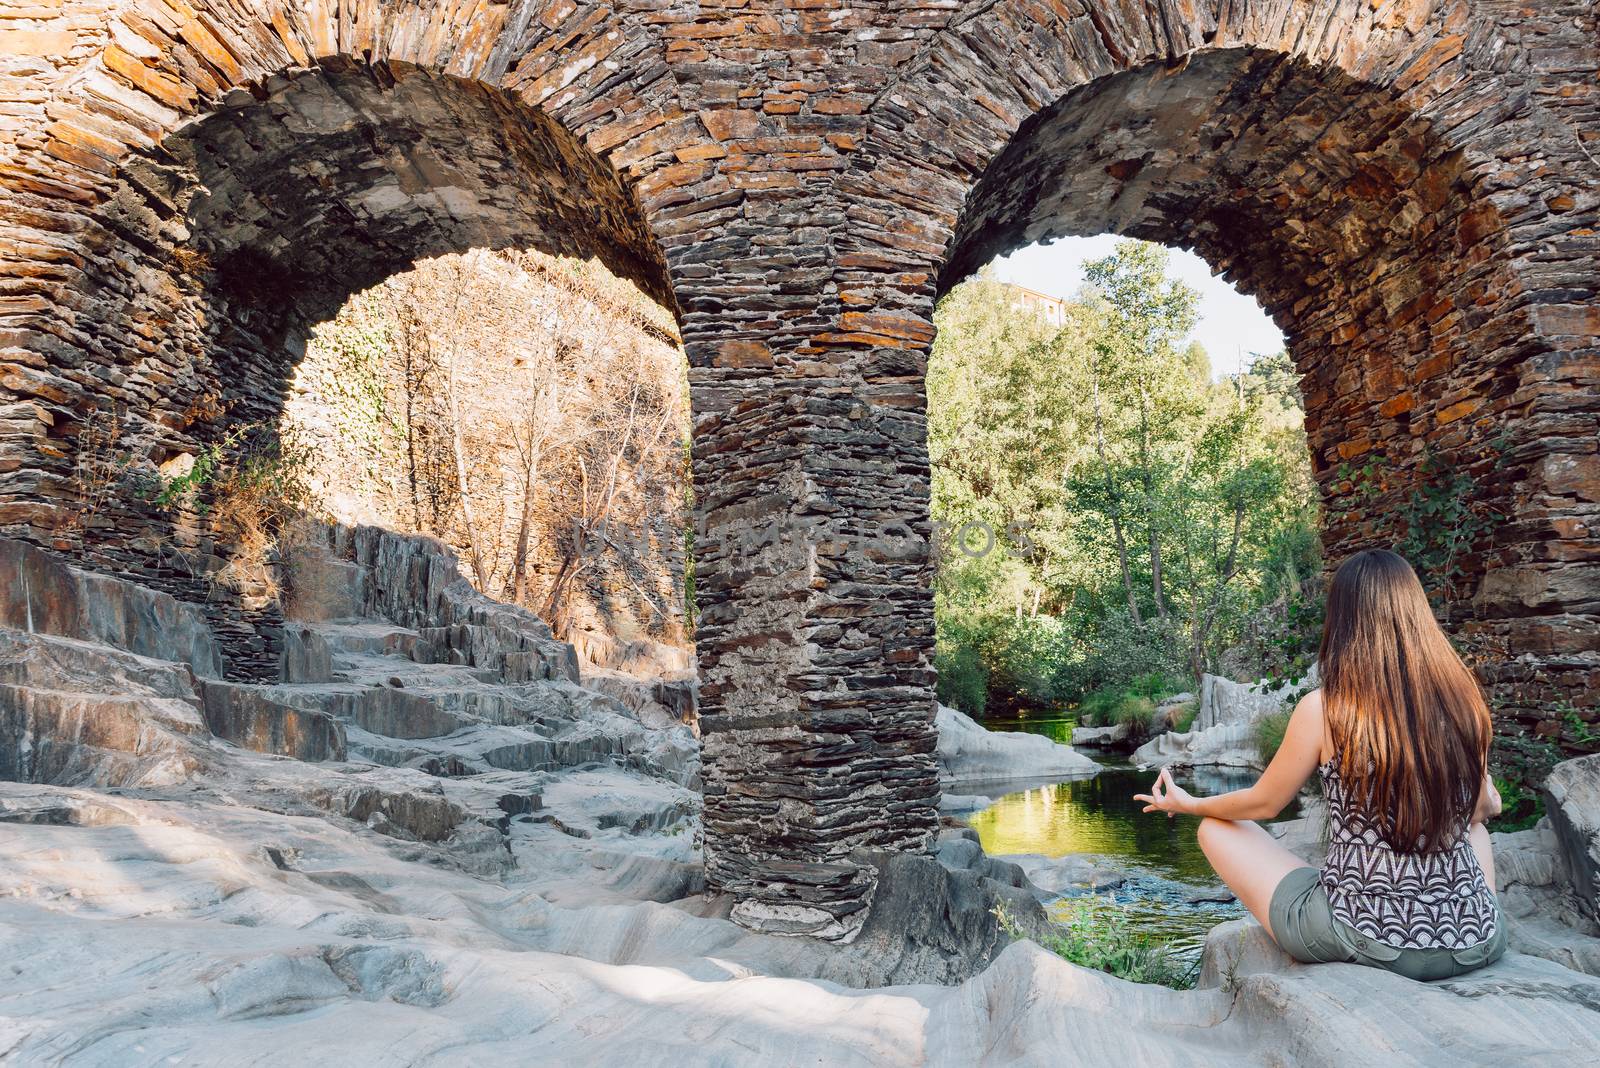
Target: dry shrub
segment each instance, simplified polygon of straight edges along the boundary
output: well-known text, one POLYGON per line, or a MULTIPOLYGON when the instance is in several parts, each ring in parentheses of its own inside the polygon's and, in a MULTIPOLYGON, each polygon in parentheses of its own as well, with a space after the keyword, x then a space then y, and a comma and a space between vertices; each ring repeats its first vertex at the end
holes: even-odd
POLYGON ((292 433, 283 434, 258 426, 235 427, 219 441, 203 447, 183 474, 161 480, 160 489, 151 498, 152 505, 164 510, 186 510, 206 518, 227 555, 222 566, 208 572, 208 578, 219 587, 236 593, 246 608, 260 608, 278 599, 282 591, 276 565, 306 527, 302 520, 320 515, 321 507, 311 481, 314 449, 292 433))
POLYGON ((617 637, 682 638, 688 418, 686 368, 670 313, 594 263, 525 252, 476 252, 427 260, 352 299, 335 319, 319 327, 297 372, 283 421, 318 443, 317 481, 330 511, 343 522, 363 522, 438 537, 461 553, 464 574, 484 592, 541 613, 559 634, 596 630, 617 637))
POLYGON ((62 516, 55 533, 57 540, 65 546, 82 543, 90 518, 99 514, 121 490, 132 464, 124 444, 126 421, 120 406, 106 410, 91 408, 86 412, 77 436, 74 463, 69 489, 72 505, 62 516))
POLYGON ((213 577, 218 584, 239 593, 244 599, 262 604, 279 599, 282 592, 276 565, 306 528, 300 519, 318 511, 318 503, 311 489, 312 449, 294 438, 262 434, 257 443, 222 464, 210 494, 209 511, 218 534, 232 550, 225 565, 213 577))

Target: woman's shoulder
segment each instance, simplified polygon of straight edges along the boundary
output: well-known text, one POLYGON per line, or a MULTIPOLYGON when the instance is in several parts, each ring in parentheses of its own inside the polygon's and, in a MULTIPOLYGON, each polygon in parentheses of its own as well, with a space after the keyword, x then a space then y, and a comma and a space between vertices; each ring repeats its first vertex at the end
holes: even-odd
POLYGON ((1323 706, 1322 689, 1318 687, 1303 695, 1296 704, 1294 711, 1296 715, 1303 714, 1319 718, 1323 717, 1323 706))
POLYGON ((1293 712, 1293 718, 1305 721, 1308 727, 1314 727, 1321 739, 1319 754, 1319 764, 1324 764, 1333 757, 1333 747, 1331 733, 1325 715, 1321 688, 1316 688, 1302 696, 1297 703, 1293 712))

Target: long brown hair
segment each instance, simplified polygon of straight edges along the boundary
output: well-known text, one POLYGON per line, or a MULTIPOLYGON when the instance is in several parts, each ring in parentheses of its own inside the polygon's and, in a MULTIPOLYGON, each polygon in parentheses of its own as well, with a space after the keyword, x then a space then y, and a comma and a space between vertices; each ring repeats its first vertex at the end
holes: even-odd
POLYGON ((1398 553, 1368 549, 1349 558, 1339 567, 1331 582, 1319 655, 1324 707, 1336 755, 1337 772, 1353 803, 1381 830, 1388 845, 1402 852, 1434 851, 1451 847, 1475 808, 1483 779, 1492 728, 1489 711, 1476 678, 1455 652, 1433 615, 1424 590, 1410 565, 1398 553))

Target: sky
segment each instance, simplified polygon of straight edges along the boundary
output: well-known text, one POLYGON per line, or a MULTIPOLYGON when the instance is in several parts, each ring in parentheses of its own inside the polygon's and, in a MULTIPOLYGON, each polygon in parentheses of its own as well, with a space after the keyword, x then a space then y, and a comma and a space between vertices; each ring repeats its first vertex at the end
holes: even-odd
MULTIPOLYGON (((1250 362, 1252 353, 1275 353, 1286 345, 1282 334, 1252 298, 1243 294, 1219 277, 1214 277, 1205 261, 1191 252, 1171 248, 1169 273, 1200 293, 1199 322, 1192 336, 1205 346, 1215 375, 1233 373, 1250 362)), ((1106 234, 1085 238, 1063 238, 1051 244, 1036 244, 994 261, 998 278, 1058 297, 1072 297, 1083 284, 1083 262, 1111 254, 1118 236, 1106 234)))

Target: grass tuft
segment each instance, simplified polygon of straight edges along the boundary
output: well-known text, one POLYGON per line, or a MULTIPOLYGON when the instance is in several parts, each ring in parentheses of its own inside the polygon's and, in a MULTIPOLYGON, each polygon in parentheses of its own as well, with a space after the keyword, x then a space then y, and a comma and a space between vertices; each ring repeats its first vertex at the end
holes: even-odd
MULTIPOLYGON (((1132 982, 1155 984, 1177 989, 1192 989, 1198 977, 1199 960, 1186 961, 1164 946, 1150 944, 1136 933, 1132 919, 1123 908, 1095 897, 1068 898, 1052 906, 1054 922, 1039 943, 1045 949, 1074 964, 1104 972, 1132 982)), ((1028 937, 1002 907, 998 905, 994 913, 1002 929, 1016 939, 1028 937)))
POLYGON ((1255 744, 1263 765, 1270 763, 1283 743, 1293 710, 1285 708, 1277 712, 1264 716, 1257 720, 1253 727, 1255 744))

